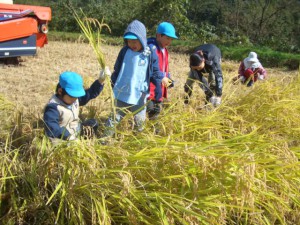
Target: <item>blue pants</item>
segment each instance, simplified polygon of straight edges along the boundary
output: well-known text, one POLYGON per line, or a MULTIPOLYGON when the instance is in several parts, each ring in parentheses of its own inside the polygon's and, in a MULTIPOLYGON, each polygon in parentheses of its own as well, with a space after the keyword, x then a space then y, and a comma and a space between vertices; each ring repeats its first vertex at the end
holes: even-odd
POLYGON ((115 101, 116 113, 114 116, 113 112, 110 117, 108 119, 105 124, 104 137, 112 136, 115 132, 115 126, 119 123, 120 123, 123 118, 129 113, 133 113, 134 117, 134 125, 136 130, 141 132, 144 128, 146 117, 146 109, 145 105, 146 101, 146 95, 142 95, 142 96, 136 105, 129 104, 118 100, 116 99, 115 101))

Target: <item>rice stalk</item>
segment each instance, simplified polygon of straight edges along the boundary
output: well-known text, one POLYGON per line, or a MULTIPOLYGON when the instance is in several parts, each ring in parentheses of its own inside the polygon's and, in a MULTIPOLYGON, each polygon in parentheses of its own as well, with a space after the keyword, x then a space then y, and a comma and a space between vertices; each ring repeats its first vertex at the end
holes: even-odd
MULTIPOLYGON (((102 37, 101 33, 103 28, 107 28, 109 32, 111 32, 110 28, 107 24, 103 22, 103 18, 101 22, 98 20, 94 18, 88 18, 80 8, 80 14, 81 12, 83 18, 77 13, 75 9, 70 6, 70 10, 72 11, 73 15, 81 29, 81 30, 87 39, 95 54, 100 67, 100 69, 104 70, 106 66, 106 61, 105 56, 102 50, 102 46, 105 41, 102 37)), ((109 89, 110 96, 111 102, 111 108, 113 112, 113 119, 115 122, 116 108, 114 102, 114 95, 112 87, 112 85, 108 85, 109 89)), ((116 129, 115 127, 115 131, 116 133, 116 129)))
POLYGON ((95 54, 100 67, 100 69, 104 69, 106 65, 106 61, 105 56, 102 50, 102 46, 104 41, 105 41, 101 36, 101 32, 103 28, 105 28, 109 30, 109 32, 111 32, 110 28, 107 24, 103 23, 103 19, 101 22, 94 18, 88 18, 80 8, 80 11, 83 17, 83 19, 79 16, 75 9, 71 8, 72 11, 75 18, 83 33, 87 39, 95 54))

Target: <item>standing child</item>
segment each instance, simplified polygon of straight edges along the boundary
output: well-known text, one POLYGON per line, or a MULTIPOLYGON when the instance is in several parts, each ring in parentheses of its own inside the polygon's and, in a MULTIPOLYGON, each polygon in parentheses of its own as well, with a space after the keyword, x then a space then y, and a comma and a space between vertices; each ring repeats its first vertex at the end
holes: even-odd
POLYGON ((67 71, 62 73, 59 78, 59 82, 56 88, 56 92, 51 98, 47 104, 44 111, 44 115, 45 129, 46 134, 50 139, 53 143, 57 143, 63 140, 76 140, 83 130, 81 126, 89 126, 96 129, 98 125, 97 121, 93 119, 85 122, 81 123, 79 117, 79 106, 82 106, 86 104, 92 99, 96 98, 100 93, 103 89, 103 84, 107 75, 109 76, 111 71, 107 68, 101 72, 99 78, 93 83, 89 89, 85 90, 83 87, 83 82, 82 77, 78 74, 74 72, 67 71))
POLYGON ((254 52, 250 52, 247 58, 244 59, 240 64, 238 72, 238 79, 243 83, 247 83, 246 85, 249 87, 253 85, 258 79, 260 80, 264 80, 266 77, 266 71, 260 62, 257 57, 257 54, 254 52))
POLYGON ((156 38, 148 38, 148 44, 152 44, 156 46, 156 53, 158 57, 159 61, 159 70, 163 73, 162 86, 161 84, 162 96, 157 103, 155 96, 155 86, 151 81, 150 86, 150 95, 147 99, 152 101, 150 101, 147 106, 147 110, 149 119, 155 119, 159 114, 161 110, 161 104, 164 98, 167 98, 167 87, 173 87, 174 85, 169 72, 169 55, 167 47, 171 44, 173 39, 177 39, 177 38, 174 26, 168 22, 163 22, 158 25, 156 33, 156 38))
POLYGON ((114 128, 128 112, 134 113, 134 123, 135 127, 138 131, 142 131, 146 117, 146 110, 145 105, 149 92, 150 80, 159 88, 155 88, 155 99, 158 101, 161 97, 161 90, 160 86, 162 78, 162 74, 159 70, 157 55, 153 51, 155 50, 155 46, 147 46, 146 29, 144 24, 137 20, 135 20, 129 24, 124 34, 124 38, 126 45, 120 51, 116 61, 111 79, 115 101, 116 111, 116 115, 112 115, 106 122, 106 128, 104 132, 104 136, 112 136, 114 133, 114 128))

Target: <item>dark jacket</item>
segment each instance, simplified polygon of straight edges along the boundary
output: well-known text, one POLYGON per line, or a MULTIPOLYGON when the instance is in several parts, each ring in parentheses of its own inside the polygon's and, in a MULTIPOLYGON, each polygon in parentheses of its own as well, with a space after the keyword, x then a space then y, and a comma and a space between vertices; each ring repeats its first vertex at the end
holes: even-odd
POLYGON ((205 66, 201 71, 197 71, 202 77, 202 73, 209 73, 213 72, 215 79, 216 84, 215 91, 217 96, 222 96, 223 80, 222 70, 220 65, 221 61, 221 53, 220 49, 216 46, 212 44, 203 44, 195 49, 195 53, 199 51, 200 50, 202 51, 205 59, 205 66))

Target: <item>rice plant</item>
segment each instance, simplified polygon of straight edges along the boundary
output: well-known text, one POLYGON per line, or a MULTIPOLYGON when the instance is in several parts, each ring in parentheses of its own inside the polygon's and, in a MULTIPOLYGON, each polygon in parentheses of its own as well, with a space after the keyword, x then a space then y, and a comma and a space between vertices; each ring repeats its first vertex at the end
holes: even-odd
MULTIPOLYGON (((100 67, 100 69, 104 70, 106 66, 106 62, 104 52, 103 54, 102 46, 104 41, 105 40, 101 38, 101 32, 103 28, 104 28, 108 29, 110 33, 111 32, 110 27, 102 21, 100 23, 97 19, 93 18, 88 18, 80 8, 80 10, 82 17, 78 14, 74 8, 70 7, 70 8, 73 13, 73 14, 85 37, 87 39, 95 54, 100 67)), ((116 115, 116 109, 114 105, 114 96, 113 92, 112 87, 111 85, 107 85, 109 89, 110 96, 111 102, 111 108, 113 112, 113 115, 116 115)), ((115 121, 115 116, 114 119, 115 121)))
POLYGON ((300 183, 299 146, 300 131, 299 127, 300 93, 298 86, 300 82, 299 77, 287 77, 272 79, 249 88, 239 85, 231 86, 229 77, 226 84, 224 102, 220 107, 209 111, 196 109, 192 106, 183 108, 181 99, 173 101, 158 121, 149 121, 145 132, 135 135, 123 129, 123 137, 107 146, 100 145, 96 140, 79 140, 75 142, 54 147, 42 136, 32 139, 31 145, 24 150, 22 147, 8 150, 7 145, 1 146, 1 222, 6 224, 163 224, 296 224, 299 220, 300 194, 299 187, 300 183), (153 127, 161 126, 160 133, 153 133, 153 127))

